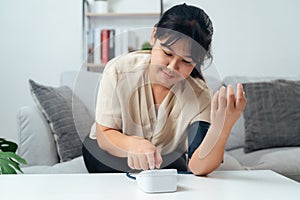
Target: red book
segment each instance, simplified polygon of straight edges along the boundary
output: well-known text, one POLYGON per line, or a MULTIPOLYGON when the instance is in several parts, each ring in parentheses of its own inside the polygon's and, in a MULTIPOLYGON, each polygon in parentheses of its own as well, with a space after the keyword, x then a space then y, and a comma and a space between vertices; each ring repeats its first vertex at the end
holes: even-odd
POLYGON ((105 29, 101 30, 101 62, 105 64, 106 63, 108 62, 109 58, 109 38, 110 30, 108 29, 105 29))

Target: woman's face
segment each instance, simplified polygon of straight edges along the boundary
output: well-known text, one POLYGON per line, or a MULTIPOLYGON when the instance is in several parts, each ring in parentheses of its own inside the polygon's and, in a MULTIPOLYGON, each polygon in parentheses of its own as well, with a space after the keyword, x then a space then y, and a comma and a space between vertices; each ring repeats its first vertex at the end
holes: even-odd
POLYGON ((170 87, 177 82, 189 77, 192 71, 196 64, 192 61, 190 50, 190 42, 186 39, 181 39, 177 41, 173 44, 169 46, 165 45, 164 44, 166 40, 152 39, 152 45, 153 45, 152 49, 149 73, 150 71, 150 77, 153 83, 159 84, 169 88, 170 87))

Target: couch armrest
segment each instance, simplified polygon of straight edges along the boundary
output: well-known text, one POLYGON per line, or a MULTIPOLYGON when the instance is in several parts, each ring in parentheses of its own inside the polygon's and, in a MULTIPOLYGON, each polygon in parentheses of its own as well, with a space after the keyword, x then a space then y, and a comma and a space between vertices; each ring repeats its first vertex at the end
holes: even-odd
POLYGON ((18 154, 26 160, 29 166, 40 165, 53 165, 59 162, 58 156, 54 139, 48 123, 43 115, 40 111, 36 106, 30 107, 26 106, 20 108, 17 117, 18 134, 17 136, 19 148, 18 149, 18 154))

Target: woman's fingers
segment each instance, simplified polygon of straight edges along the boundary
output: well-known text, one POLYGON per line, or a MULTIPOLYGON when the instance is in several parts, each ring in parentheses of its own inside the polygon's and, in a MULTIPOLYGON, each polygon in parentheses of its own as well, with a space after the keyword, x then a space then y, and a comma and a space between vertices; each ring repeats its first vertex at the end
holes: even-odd
POLYGON ((218 102, 218 109, 225 109, 227 104, 226 95, 226 88, 223 86, 222 86, 219 91, 218 102))
POLYGON ((140 164, 137 156, 135 155, 132 154, 128 155, 128 166, 132 169, 140 169, 140 164))
POLYGON ((234 90, 232 85, 228 85, 227 90, 227 94, 226 93, 226 89, 223 85, 220 89, 220 90, 215 93, 212 100, 212 107, 214 110, 218 110, 218 109, 227 107, 229 110, 233 110, 235 109, 239 110, 239 111, 244 109, 246 102, 245 91, 244 93, 243 87, 241 83, 238 83, 237 86, 237 94, 235 98, 234 90))
POLYGON ((228 85, 227 90, 227 106, 228 110, 232 111, 233 110, 235 109, 235 99, 234 90, 232 85, 228 85))
POLYGON ((212 108, 213 110, 217 110, 218 108, 218 101, 219 91, 217 91, 214 95, 212 101, 212 108))
POLYGON ((163 160, 159 151, 156 150, 154 156, 155 154, 155 166, 156 168, 160 168, 161 165, 163 160))
POLYGON ((154 156, 155 153, 148 153, 147 156, 147 158, 149 166, 150 169, 154 169, 155 167, 155 156, 154 158, 155 154, 154 156))
POLYGON ((162 163, 162 158, 159 152, 160 151, 155 150, 154 152, 149 153, 133 154, 129 154, 128 157, 128 166, 132 169, 141 169, 145 170, 157 168, 161 168, 160 167, 162 163))
POLYGON ((243 87, 241 83, 238 83, 237 88, 236 106, 236 109, 240 111, 244 111, 243 110, 246 104, 246 100, 245 93, 243 89, 243 87))
POLYGON ((128 155, 128 160, 127 158, 128 166, 132 169, 134 169, 134 165, 132 156, 130 155, 128 155))
POLYGON ((147 158, 148 157, 144 154, 140 154, 142 155, 139 155, 139 169, 148 170, 149 168, 149 164, 147 158))
POLYGON ((141 169, 139 160, 138 156, 134 155, 133 157, 134 169, 141 169))

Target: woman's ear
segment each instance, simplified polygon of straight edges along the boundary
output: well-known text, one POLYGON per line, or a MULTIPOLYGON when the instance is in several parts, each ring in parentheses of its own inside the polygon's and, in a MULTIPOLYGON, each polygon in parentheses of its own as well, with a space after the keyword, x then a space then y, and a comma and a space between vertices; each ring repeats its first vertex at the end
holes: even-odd
POLYGON ((153 46, 154 45, 156 40, 155 36, 157 28, 155 27, 154 26, 151 36, 150 44, 153 46))

